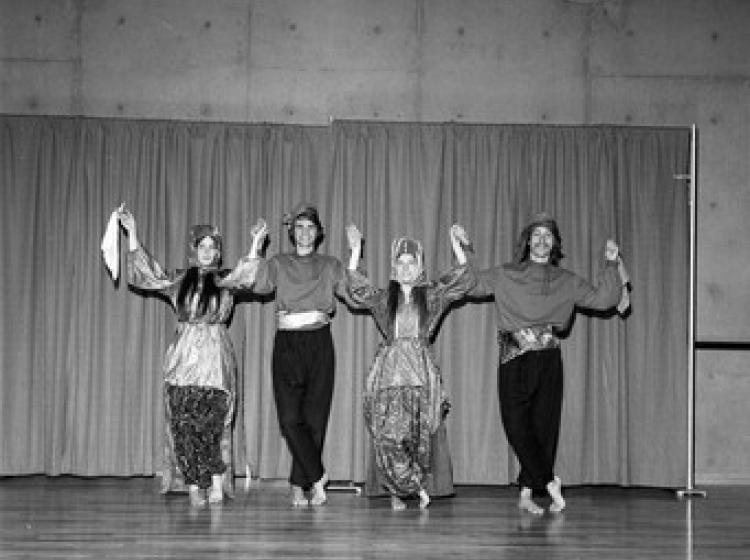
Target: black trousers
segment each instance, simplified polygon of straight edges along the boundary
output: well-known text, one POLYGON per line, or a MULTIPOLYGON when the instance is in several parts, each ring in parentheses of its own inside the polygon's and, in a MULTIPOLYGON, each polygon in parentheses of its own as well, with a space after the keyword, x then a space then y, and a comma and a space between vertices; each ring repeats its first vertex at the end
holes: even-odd
POLYGON ((558 442, 562 407, 563 385, 563 370, 560 348, 527 352, 498 367, 498 388, 501 416, 507 439, 518 459, 521 467, 518 482, 520 486, 535 489, 543 489, 553 479, 554 466, 558 442))
POLYGON ((278 330, 275 337, 272 359, 272 372, 274 393, 279 424, 292 456, 292 466, 289 482, 308 490, 323 474, 322 454, 333 393, 335 358, 330 326, 310 331, 292 331, 278 330))

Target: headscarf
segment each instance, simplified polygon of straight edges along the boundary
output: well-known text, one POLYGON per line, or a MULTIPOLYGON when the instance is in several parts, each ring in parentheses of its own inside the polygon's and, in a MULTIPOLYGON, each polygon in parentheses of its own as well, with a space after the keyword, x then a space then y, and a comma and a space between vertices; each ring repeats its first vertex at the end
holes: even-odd
POLYGON ((416 262, 419 272, 417 279, 415 281, 414 286, 419 286, 427 284, 423 261, 423 249, 420 242, 411 238, 405 237, 401 237, 394 240, 391 247, 391 280, 397 280, 396 269, 396 264, 399 257, 404 254, 408 254, 413 256, 416 262))

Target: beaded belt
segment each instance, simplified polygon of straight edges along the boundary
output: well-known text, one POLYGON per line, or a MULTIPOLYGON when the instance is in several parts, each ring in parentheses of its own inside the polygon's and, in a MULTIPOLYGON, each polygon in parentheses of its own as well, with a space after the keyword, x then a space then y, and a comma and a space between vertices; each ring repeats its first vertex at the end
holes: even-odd
POLYGON ((498 331, 498 340, 500 352, 500 363, 503 364, 522 354, 531 351, 542 350, 556 348, 560 346, 559 338, 556 335, 554 329, 551 325, 541 325, 528 327, 514 331, 498 331))

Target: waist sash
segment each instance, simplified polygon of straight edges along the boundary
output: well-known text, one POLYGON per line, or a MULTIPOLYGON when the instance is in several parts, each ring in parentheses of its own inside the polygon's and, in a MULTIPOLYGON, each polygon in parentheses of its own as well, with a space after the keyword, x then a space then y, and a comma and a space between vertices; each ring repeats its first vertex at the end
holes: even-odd
POLYGON ((309 330, 315 328, 326 326, 330 323, 330 316, 325 312, 314 310, 315 311, 295 312, 278 311, 277 316, 277 328, 280 330, 309 330))
POLYGON ((556 348, 560 347, 560 341, 551 325, 540 325, 523 328, 516 331, 499 331, 498 336, 500 363, 503 364, 526 352, 556 348))

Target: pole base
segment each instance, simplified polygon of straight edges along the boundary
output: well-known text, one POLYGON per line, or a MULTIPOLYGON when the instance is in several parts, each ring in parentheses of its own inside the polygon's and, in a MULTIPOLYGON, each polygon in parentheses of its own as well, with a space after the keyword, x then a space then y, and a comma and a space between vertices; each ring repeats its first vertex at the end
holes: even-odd
POLYGON ((351 482, 349 483, 341 483, 338 482, 334 483, 329 483, 326 487, 326 492, 351 492, 359 496, 362 492, 362 488, 351 482))
POLYGON ((676 491, 677 497, 681 499, 697 497, 702 498, 707 498, 707 491, 700 490, 693 488, 688 488, 686 489, 681 489, 676 491))

